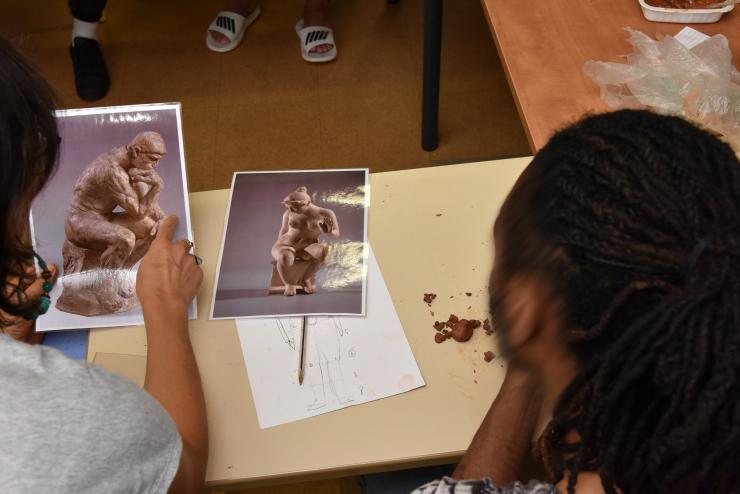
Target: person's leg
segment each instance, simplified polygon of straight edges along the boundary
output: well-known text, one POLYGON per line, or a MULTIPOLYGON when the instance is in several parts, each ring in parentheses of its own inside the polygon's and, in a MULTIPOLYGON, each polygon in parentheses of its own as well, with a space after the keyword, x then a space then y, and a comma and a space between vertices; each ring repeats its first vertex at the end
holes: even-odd
POLYGON ((73 18, 89 23, 97 23, 100 19, 107 2, 107 0, 69 0, 68 4, 73 18))
POLYGON ((328 252, 328 246, 318 243, 314 243, 305 248, 305 252, 312 256, 314 258, 309 262, 309 266, 305 272, 303 278, 303 285, 306 293, 310 294, 314 293, 316 289, 313 278, 314 276, 323 265, 328 252))
POLYGON ((284 284, 285 288, 284 294, 287 296, 292 296, 296 294, 297 287, 293 284, 288 271, 294 265, 295 259, 295 255, 293 251, 289 249, 278 249, 274 248, 272 253, 276 266, 279 275, 284 284))
MULTIPOLYGON (((101 252, 100 259, 100 267, 107 269, 118 269, 122 268, 134 249, 136 241, 134 233, 122 226, 112 223, 100 215, 92 213, 71 215, 68 219, 64 229, 68 240, 77 247, 101 252)), ((65 275, 68 274, 65 267, 65 275)))
MULTIPOLYGON (((305 0, 303 19, 304 22, 303 27, 318 26, 330 27, 329 22, 329 0, 305 0)), ((332 49, 333 45, 329 44, 323 44, 317 46, 310 50, 311 53, 325 53, 332 49)))
MULTIPOLYGON (((248 17, 258 8, 260 1, 258 0, 226 0, 224 4, 223 11, 234 12, 244 17, 248 17)), ((209 31, 216 44, 225 45, 229 42, 228 38, 219 32, 209 31)))
POLYGON ((73 19, 72 41, 70 48, 70 55, 72 60, 75 76, 75 83, 78 95, 85 100, 96 100, 104 97, 108 90, 110 85, 108 72, 97 40, 96 33, 97 24, 101 17, 106 4, 106 0, 69 0, 69 6, 73 19))

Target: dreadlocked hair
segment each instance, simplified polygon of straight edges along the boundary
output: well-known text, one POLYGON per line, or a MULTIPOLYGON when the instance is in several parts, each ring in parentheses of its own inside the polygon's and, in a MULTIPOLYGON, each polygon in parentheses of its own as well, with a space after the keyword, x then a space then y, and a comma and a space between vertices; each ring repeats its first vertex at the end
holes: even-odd
POLYGON ((659 115, 646 111, 626 110, 588 117, 556 134, 537 155, 510 197, 519 222, 507 235, 508 270, 540 269, 552 283, 553 293, 563 298, 568 345, 581 366, 578 373, 562 394, 537 446, 553 482, 567 476, 569 493, 574 493, 579 471, 598 471, 606 493, 730 492, 740 486, 740 208, 740 163, 730 147, 715 137, 680 118, 659 115), (566 434, 576 432, 576 442, 566 434))

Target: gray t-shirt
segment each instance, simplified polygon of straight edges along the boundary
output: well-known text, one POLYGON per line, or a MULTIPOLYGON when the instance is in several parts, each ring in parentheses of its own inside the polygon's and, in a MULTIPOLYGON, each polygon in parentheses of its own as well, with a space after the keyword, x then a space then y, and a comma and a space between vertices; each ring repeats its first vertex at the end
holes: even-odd
POLYGON ((178 468, 182 447, 182 443, 174 422, 154 398, 130 381, 93 365, 69 359, 55 349, 17 342, 8 336, 0 334, 0 492, 5 493, 143 494, 166 493, 178 468))

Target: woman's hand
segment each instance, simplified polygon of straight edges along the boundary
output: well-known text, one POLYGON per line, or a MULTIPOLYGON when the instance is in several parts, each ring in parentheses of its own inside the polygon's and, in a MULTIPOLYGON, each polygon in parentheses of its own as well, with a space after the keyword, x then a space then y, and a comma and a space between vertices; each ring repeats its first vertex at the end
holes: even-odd
MULTIPOLYGON (((39 343, 42 337, 42 334, 34 332, 35 325, 35 321, 12 315, 0 310, 0 332, 7 334, 20 341, 32 343, 39 343)), ((25 295, 24 300, 37 301, 44 291, 43 286, 46 280, 38 276, 33 266, 26 269, 26 274, 23 279, 21 288, 25 295)), ((6 280, 6 288, 9 296, 14 293, 19 282, 18 278, 15 278, 6 280)), ((51 283, 55 283, 57 278, 58 272, 57 266, 51 263, 48 267, 52 274, 51 283)))
POLYGON ((172 241, 172 237, 179 219, 172 215, 161 221, 156 237, 147 253, 142 260, 137 276, 137 295, 144 309, 163 310, 186 310, 195 296, 203 278, 202 270, 197 264, 194 256, 190 254, 191 243, 186 240, 172 241))

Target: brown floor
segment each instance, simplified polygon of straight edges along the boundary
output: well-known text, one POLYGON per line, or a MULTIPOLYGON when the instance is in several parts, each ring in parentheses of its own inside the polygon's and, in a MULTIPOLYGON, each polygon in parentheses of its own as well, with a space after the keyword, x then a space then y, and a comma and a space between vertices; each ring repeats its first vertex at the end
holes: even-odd
POLYGON ((422 27, 422 0, 401 0, 398 5, 387 5, 384 0, 335 0, 332 13, 339 54, 332 64, 314 65, 302 62, 293 26, 301 11, 301 1, 265 0, 261 18, 250 27, 240 48, 228 54, 208 52, 203 41, 206 29, 222 0, 110 0, 99 35, 113 80, 109 96, 93 104, 80 101, 74 92, 72 71, 67 52, 71 21, 64 0, 46 0, 39 2, 0 2, 0 32, 16 41, 35 62, 58 91, 63 107, 97 106, 178 101, 183 103, 184 132, 191 191, 228 187, 234 170, 364 167, 379 171, 529 154, 529 149, 478 0, 456 0, 445 4, 439 149, 430 153, 420 148, 420 122, 422 27))
MULTIPOLYGON (((34 61, 56 89, 63 107, 97 106, 179 101, 183 104, 184 132, 191 191, 228 187, 234 170, 364 167, 379 171, 428 166, 434 164, 528 155, 530 151, 478 0, 445 1, 439 148, 430 154, 420 148, 422 20, 422 0, 400 0, 399 5, 387 5, 384 0, 336 0, 332 12, 339 54, 337 61, 326 65, 310 65, 302 61, 293 27, 301 11, 301 1, 265 0, 261 18, 249 29, 242 45, 232 53, 216 54, 205 49, 205 29, 219 8, 221 0, 110 0, 105 19, 98 32, 112 76, 111 92, 104 100, 90 104, 76 98, 68 52, 71 20, 64 0, 45 0, 32 2, 0 1, 0 33, 13 39, 34 61)), ((359 492, 351 478, 247 490, 244 494, 355 494, 359 492)))

